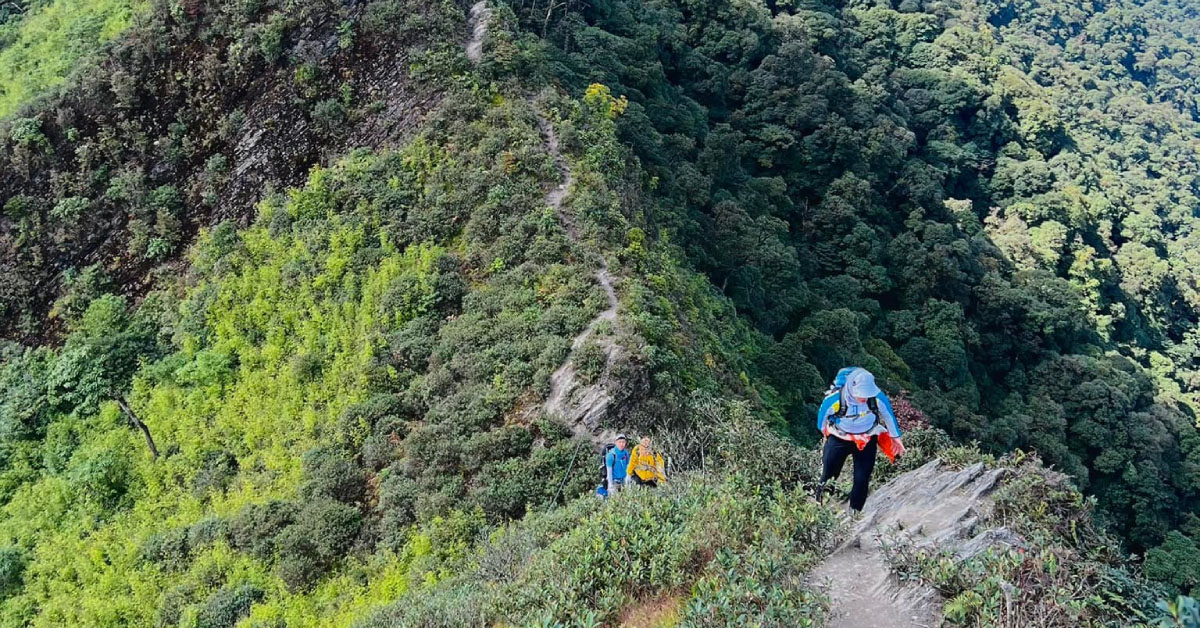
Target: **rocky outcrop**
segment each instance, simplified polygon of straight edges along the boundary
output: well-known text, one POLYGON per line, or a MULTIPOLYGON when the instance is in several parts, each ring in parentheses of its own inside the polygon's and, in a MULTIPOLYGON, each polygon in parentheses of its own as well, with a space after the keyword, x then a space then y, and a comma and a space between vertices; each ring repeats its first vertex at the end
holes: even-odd
POLYGON ((891 571, 881 548, 882 542, 904 542, 951 552, 966 560, 996 546, 1021 546, 1024 542, 1008 528, 986 526, 994 505, 988 496, 998 487, 1008 471, 1002 468, 988 469, 981 462, 958 470, 948 468, 938 459, 915 470, 902 474, 879 488, 869 498, 847 541, 810 574, 810 582, 830 597, 831 609, 830 626, 837 628, 913 628, 938 626, 941 622, 941 599, 935 591, 921 584, 900 582, 891 571))
POLYGON ((473 5, 470 10, 469 22, 471 29, 471 37, 466 46, 466 55, 473 64, 479 63, 483 56, 483 43, 487 34, 492 12, 485 0, 480 0, 473 5))

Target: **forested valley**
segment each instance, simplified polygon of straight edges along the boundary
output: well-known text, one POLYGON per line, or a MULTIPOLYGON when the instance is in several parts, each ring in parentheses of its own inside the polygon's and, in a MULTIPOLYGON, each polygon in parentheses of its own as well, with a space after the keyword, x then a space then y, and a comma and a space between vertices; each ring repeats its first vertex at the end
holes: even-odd
POLYGON ((907 454, 879 482, 931 460, 1005 468, 1013 478, 996 495, 994 516, 1028 545, 963 561, 898 551, 895 568, 943 595, 945 626, 1200 626, 1200 520, 1200 11, 1184 0, 491 0, 476 7, 452 0, 0 0, 0 626, 636 626, 627 609, 660 603, 673 609, 662 626, 827 625, 828 605, 802 581, 840 532, 836 513, 809 498, 816 470, 814 417, 833 373, 850 363, 870 369, 913 425, 907 454), (651 435, 668 450, 681 479, 668 490, 598 502, 593 442, 618 430, 651 435), (599 425, 555 414, 564 376, 605 399, 599 425))

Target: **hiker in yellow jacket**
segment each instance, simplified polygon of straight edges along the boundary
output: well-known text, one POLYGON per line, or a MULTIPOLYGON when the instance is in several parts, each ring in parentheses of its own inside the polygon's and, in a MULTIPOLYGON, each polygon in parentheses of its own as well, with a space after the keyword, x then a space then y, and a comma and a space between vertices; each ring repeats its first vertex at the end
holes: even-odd
POLYGON ((627 473, 627 477, 631 479, 635 485, 654 487, 666 482, 664 460, 663 456, 652 448, 650 437, 643 437, 631 453, 627 473))

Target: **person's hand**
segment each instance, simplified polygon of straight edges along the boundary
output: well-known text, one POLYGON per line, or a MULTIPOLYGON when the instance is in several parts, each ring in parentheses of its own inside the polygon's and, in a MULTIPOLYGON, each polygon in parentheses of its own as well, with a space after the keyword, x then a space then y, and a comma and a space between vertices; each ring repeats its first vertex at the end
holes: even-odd
POLYGON ((906 449, 901 438, 896 438, 892 440, 894 440, 896 447, 896 457, 898 458, 904 455, 906 451, 906 449))

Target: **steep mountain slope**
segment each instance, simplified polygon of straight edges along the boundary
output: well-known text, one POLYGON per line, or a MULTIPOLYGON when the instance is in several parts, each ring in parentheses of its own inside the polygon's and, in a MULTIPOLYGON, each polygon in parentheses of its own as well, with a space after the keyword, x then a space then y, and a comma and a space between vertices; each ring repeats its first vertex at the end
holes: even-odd
MULTIPOLYGON (((805 490, 755 490, 756 479, 737 468, 728 476, 685 474, 663 491, 636 491, 607 502, 584 498, 548 513, 538 513, 495 534, 470 553, 447 558, 452 575, 356 624, 364 628, 391 626, 606 625, 731 626, 749 621, 761 626, 921 627, 942 625, 944 602, 947 625, 1136 626, 1152 592, 1132 579, 1119 558, 1106 549, 1112 540, 1090 526, 1087 504, 1060 474, 1048 473, 1036 461, 981 460, 977 451, 941 448, 952 460, 936 460, 897 475, 870 498, 862 520, 848 522, 814 503, 805 490), (645 614, 661 623, 636 623, 645 614)), ((805 477, 810 466, 797 467, 805 477)))
POLYGON ((152 2, 129 32, 65 84, 1 123, 0 344, 0 626, 638 625, 726 626, 752 615, 766 625, 827 625, 848 617, 845 591, 898 609, 845 581, 847 561, 891 591, 895 577, 926 592, 916 624, 1116 626, 1156 620, 1155 600, 1195 588, 1200 442, 1195 430, 1190 269, 1167 258, 1189 252, 1192 121, 1185 42, 1194 25, 1169 1, 1128 8, 1142 23, 1093 5, 1071 13, 1052 0, 1019 7, 991 3, 533 2, 267 2, 152 2), (998 460, 928 430, 910 436, 911 457, 879 474, 897 475, 855 532, 808 497, 815 470, 810 416, 829 375, 848 362, 873 368, 904 410, 993 453, 1032 448, 1071 480, 1017 454, 998 460), (672 457, 671 487, 601 503, 587 497, 598 478, 592 447, 617 430, 651 435, 672 457), (1019 546, 970 555, 936 531, 977 532, 1003 528, 1019 546), (939 478, 1005 476, 991 496, 934 490, 939 478), (961 505, 975 520, 939 517, 922 500, 961 505), (938 454, 949 472, 912 468, 938 454))
MULTIPOLYGON (((656 234, 668 236, 771 342, 749 372, 771 409, 785 417, 798 440, 811 442, 815 394, 831 372, 845 363, 864 363, 904 390, 934 422, 957 438, 978 440, 990 451, 1033 448, 1099 498, 1100 514, 1139 552, 1163 543, 1170 529, 1194 530, 1198 505, 1194 329, 1198 315, 1188 257, 1193 248, 1197 122, 1190 107, 1161 86, 1191 75, 1195 16, 1179 3, 940 2, 648 3, 616 1, 565 5, 548 14, 522 3, 513 7, 519 45, 550 47, 551 72, 576 89, 597 80, 631 101, 617 127, 648 173, 658 202, 646 214, 656 234)), ((507 42, 496 51, 506 61, 514 52, 507 42)))

